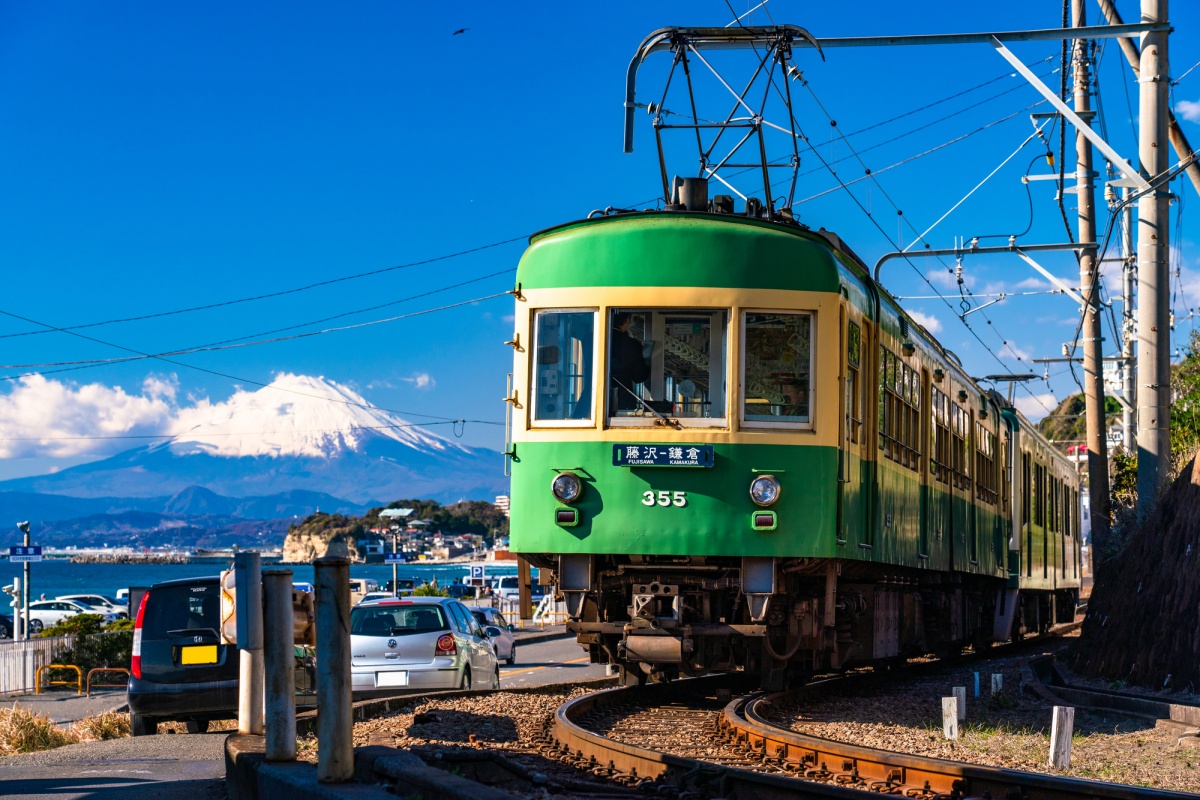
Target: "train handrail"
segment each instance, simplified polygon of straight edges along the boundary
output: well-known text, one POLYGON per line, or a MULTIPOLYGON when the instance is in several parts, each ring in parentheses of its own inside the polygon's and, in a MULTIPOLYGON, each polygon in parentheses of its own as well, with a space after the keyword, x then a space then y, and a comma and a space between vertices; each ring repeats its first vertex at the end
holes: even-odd
POLYGON ((50 664, 38 667, 35 673, 35 694, 40 694, 42 690, 42 682, 41 677, 43 672, 47 670, 58 669, 70 669, 75 670, 77 678, 75 682, 63 680, 52 680, 46 682, 45 686, 76 686, 78 695, 83 695, 83 673, 79 666, 68 664, 50 664))

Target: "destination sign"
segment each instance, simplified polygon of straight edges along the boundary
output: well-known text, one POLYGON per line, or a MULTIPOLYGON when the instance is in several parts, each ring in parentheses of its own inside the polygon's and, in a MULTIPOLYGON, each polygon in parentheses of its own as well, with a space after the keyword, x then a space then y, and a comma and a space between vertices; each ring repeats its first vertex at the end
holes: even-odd
POLYGON ((385 559, 384 563, 389 565, 392 564, 405 564, 406 560, 403 553, 385 553, 385 559))
POLYGON ((627 467, 698 467, 711 468, 715 461, 714 449, 712 445, 657 445, 635 444, 613 444, 613 465, 627 467))
POLYGON ((10 562, 40 562, 42 559, 42 546, 10 546, 8 552, 10 562))

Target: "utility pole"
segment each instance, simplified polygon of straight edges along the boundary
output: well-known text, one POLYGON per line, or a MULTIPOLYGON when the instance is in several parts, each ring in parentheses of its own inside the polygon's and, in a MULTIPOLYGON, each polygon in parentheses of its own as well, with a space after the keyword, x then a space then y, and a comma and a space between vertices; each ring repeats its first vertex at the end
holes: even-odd
MULTIPOLYGON (((1110 523, 1110 505, 1106 413, 1102 364, 1102 337, 1097 250, 1094 245, 1079 252, 1081 294, 1085 302, 1083 325, 1081 329, 1084 364, 1085 408, 1087 428, 1089 502, 1092 524, 1092 547, 1102 552, 1107 543, 1110 523)), ((1078 194, 1078 235, 1082 242, 1096 242, 1094 181, 1093 176, 1093 145, 1082 132, 1076 131, 1076 190, 1078 194)), ((1074 109, 1084 124, 1090 124, 1090 108, 1089 39, 1074 39, 1074 109)), ((1086 26, 1085 0, 1072 0, 1072 20, 1075 27, 1086 26)))
MULTIPOLYGON (((1144 194, 1138 201, 1138 339, 1137 376, 1138 516, 1143 519, 1154 504, 1170 470, 1169 260, 1169 185, 1163 184, 1144 194)), ((1165 30, 1144 33, 1141 43, 1139 78, 1139 172, 1148 181, 1159 179, 1168 169, 1168 135, 1166 122, 1169 83, 1168 35, 1165 30)), ((1168 23, 1168 0, 1141 0, 1141 18, 1144 23, 1168 23)))
MULTIPOLYGON (((20 618, 23 614, 23 624, 17 626, 22 628, 24 634, 18 638, 25 640, 30 639, 30 632, 31 570, 30 561, 26 560, 23 565, 23 578, 21 590, 23 594, 21 613, 17 615, 16 622, 21 622, 20 618)), ((27 554, 31 545, 30 530, 30 525, 28 521, 18 522, 18 527, 24 534, 23 545, 27 554)))
POLYGON ((1134 454, 1136 445, 1134 410, 1136 406, 1134 347, 1135 330, 1134 313, 1134 280, 1136 272, 1136 261, 1133 248, 1133 230, 1132 205, 1129 201, 1130 188, 1122 188, 1121 196, 1123 201, 1122 252, 1123 292, 1123 340, 1122 389, 1126 404, 1122 406, 1123 446, 1127 454, 1134 454))

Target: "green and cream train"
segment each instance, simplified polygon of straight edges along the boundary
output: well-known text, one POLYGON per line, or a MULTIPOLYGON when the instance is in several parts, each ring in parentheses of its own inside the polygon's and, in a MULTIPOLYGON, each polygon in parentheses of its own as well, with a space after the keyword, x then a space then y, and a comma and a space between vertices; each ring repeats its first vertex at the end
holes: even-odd
POLYGON ((628 681, 740 669, 759 673, 769 687, 810 673, 1009 639, 1073 616, 1080 583, 1079 488, 1074 467, 996 393, 983 390, 967 376, 957 358, 904 313, 839 237, 777 217, 669 210, 611 214, 558 226, 534 236, 518 267, 511 408, 511 547, 536 566, 553 574, 574 632, 594 662, 619 664, 628 681))

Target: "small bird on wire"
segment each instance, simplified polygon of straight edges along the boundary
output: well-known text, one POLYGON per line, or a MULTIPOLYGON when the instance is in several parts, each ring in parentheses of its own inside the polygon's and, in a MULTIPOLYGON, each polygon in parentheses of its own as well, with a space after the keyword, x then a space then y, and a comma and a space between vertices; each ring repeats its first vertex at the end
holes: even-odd
POLYGON ((454 36, 465 33, 470 28, 464 28, 456 30, 452 34, 452 36, 454 36))

